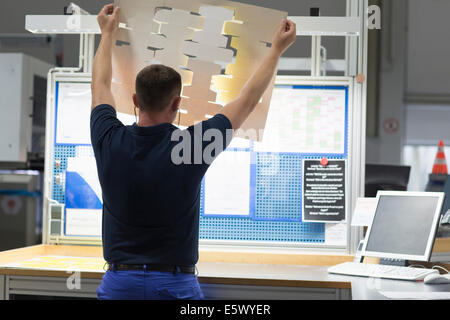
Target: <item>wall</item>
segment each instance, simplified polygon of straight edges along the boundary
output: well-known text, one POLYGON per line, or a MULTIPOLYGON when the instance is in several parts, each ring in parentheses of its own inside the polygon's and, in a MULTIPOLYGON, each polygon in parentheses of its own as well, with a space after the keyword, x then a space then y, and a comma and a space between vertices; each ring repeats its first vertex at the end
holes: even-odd
POLYGON ((379 87, 379 101, 378 138, 367 138, 366 155, 366 162, 371 163, 390 164, 397 165, 402 162, 402 150, 405 128, 405 107, 404 96, 406 84, 405 78, 406 68, 405 57, 406 59, 406 39, 408 3, 406 0, 382 0, 382 18, 381 41, 379 87))
POLYGON ((450 10, 450 1, 446 0, 409 0, 408 31, 408 57, 407 86, 406 90, 407 96, 414 100, 414 97, 418 98, 422 95, 425 99, 431 95, 445 98, 450 105, 450 64, 448 60, 450 56, 450 43, 447 39, 450 32, 449 14, 450 10))
MULTIPOLYGON (((409 0, 408 42, 407 83, 405 96, 406 104, 406 125, 405 144, 403 158, 403 164, 412 166, 409 190, 416 190, 423 191, 428 181, 428 175, 432 170, 436 155, 438 140, 444 140, 447 146, 450 145, 450 65, 448 61, 450 54, 450 43, 447 39, 450 32, 450 24, 447 19, 450 11, 450 0, 433 0, 429 1, 409 0)), ((447 157, 450 153, 448 146, 445 150, 447 157)))
POLYGON ((367 163, 402 164, 412 166, 409 190, 423 191, 428 181, 428 175, 432 169, 436 154, 438 141, 442 139, 449 145, 450 137, 448 126, 450 115, 450 65, 447 60, 450 55, 450 43, 446 40, 450 31, 447 15, 450 10, 450 2, 446 0, 433 0, 427 1, 419 0, 397 1, 384 0, 381 51, 379 123, 379 137, 367 139, 367 163), (392 135, 383 128, 384 121, 393 117, 399 122, 399 130, 392 135))
POLYGON ((450 131, 448 125, 450 118, 450 64, 448 60, 450 56, 450 42, 446 40, 450 31, 450 24, 447 19, 450 11, 450 0, 434 0, 430 1, 410 0, 409 10, 408 61, 406 99, 406 116, 407 120, 406 143, 412 145, 437 145, 438 140, 445 140, 446 144, 450 144, 450 131))

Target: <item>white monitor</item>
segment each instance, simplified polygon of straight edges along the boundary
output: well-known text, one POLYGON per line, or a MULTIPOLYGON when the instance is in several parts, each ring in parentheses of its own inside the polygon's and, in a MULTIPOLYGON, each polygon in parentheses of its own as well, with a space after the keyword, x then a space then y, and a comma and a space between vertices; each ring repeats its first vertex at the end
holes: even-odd
POLYGON ((432 251, 441 210, 444 198, 444 193, 417 192, 404 192, 380 191, 377 195, 377 205, 375 214, 372 222, 368 229, 365 242, 362 253, 363 256, 420 261, 429 261, 432 251))

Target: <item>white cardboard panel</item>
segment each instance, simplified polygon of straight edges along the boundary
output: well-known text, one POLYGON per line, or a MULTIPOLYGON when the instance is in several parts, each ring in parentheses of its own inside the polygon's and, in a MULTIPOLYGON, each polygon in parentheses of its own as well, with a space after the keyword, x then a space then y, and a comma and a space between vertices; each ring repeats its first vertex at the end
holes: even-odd
POLYGON ((193 56, 200 60, 213 62, 215 61, 226 62, 230 63, 233 59, 233 51, 229 49, 220 48, 205 44, 202 44, 189 41, 184 41, 183 52, 188 55, 193 56))
MULTIPOLYGON (((128 114, 133 114, 133 109, 126 100, 134 93, 132 85, 138 72, 144 67, 152 63, 161 63, 174 68, 181 74, 184 87, 183 93, 185 97, 182 108, 186 109, 187 113, 182 115, 180 124, 184 126, 192 125, 192 121, 205 120, 204 111, 211 115, 222 108, 221 104, 226 104, 237 98, 246 82, 257 69, 269 50, 265 42, 271 41, 282 19, 287 17, 287 13, 231 1, 215 0, 192 0, 188 1, 176 0, 116 0, 115 3, 122 7, 120 22, 126 25, 127 29, 121 29, 116 39, 129 43, 129 46, 115 46, 113 50, 114 60, 113 76, 114 80, 114 92, 117 102, 125 105, 117 108, 128 114), (237 51, 234 64, 229 64, 225 71, 228 76, 220 76, 218 81, 213 81, 220 73, 219 67, 212 62, 232 63, 234 51, 225 47, 229 39, 225 35, 234 35, 230 45, 237 51), (117 88, 123 83, 125 88, 117 88)), ((260 104, 250 118, 247 124, 257 131, 264 128, 274 82, 275 76, 260 104)))
POLYGON ((167 9, 163 9, 157 11, 153 19, 158 22, 165 23, 182 27, 187 27, 200 30, 203 29, 204 21, 204 17, 200 16, 194 15, 187 11, 177 9, 173 9, 169 10, 167 9))
POLYGON ((208 114, 213 116, 220 112, 224 108, 218 104, 210 103, 202 99, 183 98, 181 108, 189 112, 181 115, 181 121, 191 121, 195 123, 199 121, 207 120, 206 115, 208 114))

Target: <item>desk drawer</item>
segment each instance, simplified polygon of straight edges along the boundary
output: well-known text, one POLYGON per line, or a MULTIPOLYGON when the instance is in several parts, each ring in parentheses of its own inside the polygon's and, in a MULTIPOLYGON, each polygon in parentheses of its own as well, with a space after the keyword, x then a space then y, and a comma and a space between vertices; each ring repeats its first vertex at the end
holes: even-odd
POLYGON ((100 279, 85 279, 81 278, 78 284, 73 278, 69 279, 73 275, 69 274, 67 278, 53 277, 38 277, 16 276, 9 276, 7 291, 7 294, 35 295, 44 296, 76 297, 85 298, 96 298, 97 296, 96 291, 101 281, 100 279))
POLYGON ((243 300, 351 300, 351 289, 316 288, 294 287, 264 286, 233 285, 213 284, 200 284, 206 299, 243 300))

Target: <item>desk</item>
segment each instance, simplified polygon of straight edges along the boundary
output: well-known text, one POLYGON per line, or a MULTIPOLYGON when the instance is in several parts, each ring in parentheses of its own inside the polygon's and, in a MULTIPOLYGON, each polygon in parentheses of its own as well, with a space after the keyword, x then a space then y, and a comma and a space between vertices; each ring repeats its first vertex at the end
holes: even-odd
MULTIPOLYGON (((203 254, 204 258, 198 263, 198 277, 206 299, 297 300, 319 299, 324 300, 359 300, 386 299, 378 291, 433 291, 437 292, 450 291, 450 285, 438 286, 430 286, 422 283, 388 280, 379 280, 364 278, 333 275, 327 273, 328 265, 323 265, 323 256, 316 256, 316 265, 291 265, 258 263, 212 262, 207 259, 215 256, 203 254)), ((104 273, 104 262, 101 256, 101 247, 54 246, 42 245, 0 253, 0 299, 9 299, 12 294, 86 298, 96 298, 96 290, 100 283, 104 273), (80 287, 70 290, 67 285, 68 279, 75 275, 74 270, 80 273, 80 287)), ((352 260, 351 256, 328 257, 329 265, 352 260)), ((312 264, 314 256, 305 256, 304 260, 312 264)))

